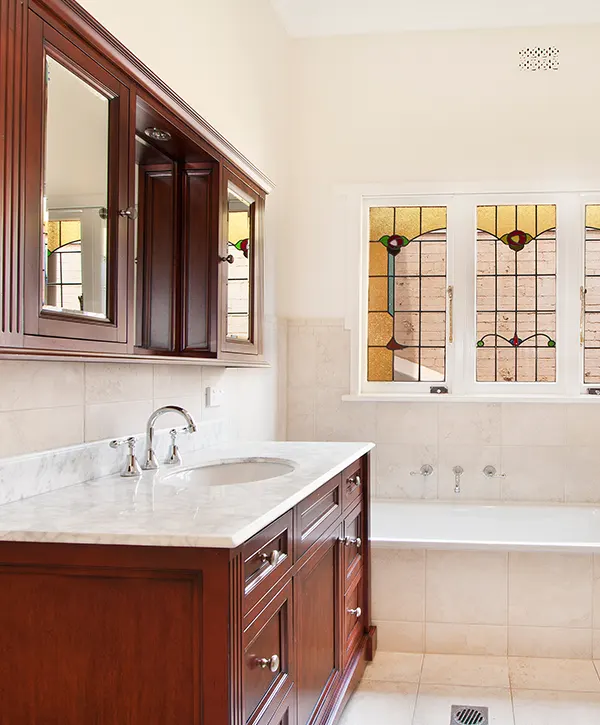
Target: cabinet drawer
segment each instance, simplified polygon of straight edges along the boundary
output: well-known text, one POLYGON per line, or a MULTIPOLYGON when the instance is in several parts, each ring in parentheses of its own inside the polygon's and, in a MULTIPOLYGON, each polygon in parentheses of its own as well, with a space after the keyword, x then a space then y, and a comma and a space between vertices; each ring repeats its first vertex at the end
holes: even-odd
POLYGON ((288 582, 271 600, 265 608, 248 627, 244 633, 243 691, 244 713, 244 722, 248 725, 256 725, 263 722, 269 722, 293 682, 294 654, 293 650, 294 644, 292 628, 292 583, 288 582))
POLYGON ((296 510, 296 561, 334 524, 341 514, 342 509, 341 502, 341 475, 338 475, 325 484, 297 505, 296 510))
POLYGON ((364 606, 364 592, 362 572, 358 572, 347 591, 344 600, 344 666, 348 663, 363 634, 364 628, 364 616, 363 612, 364 606))
POLYGON ((292 565, 292 533, 293 513, 289 511, 253 537, 243 545, 242 552, 244 567, 244 598, 243 613, 247 614, 260 600, 290 569, 292 565))
POLYGON ((342 539, 343 547, 343 557, 345 577, 345 589, 347 589, 349 584, 356 574, 358 570, 362 569, 363 553, 365 543, 364 520, 362 506, 358 505, 344 520, 344 531, 342 539))
POLYGON ((362 497, 364 486, 364 471, 362 459, 359 459, 345 469, 342 473, 342 503, 345 510, 357 503, 362 497))

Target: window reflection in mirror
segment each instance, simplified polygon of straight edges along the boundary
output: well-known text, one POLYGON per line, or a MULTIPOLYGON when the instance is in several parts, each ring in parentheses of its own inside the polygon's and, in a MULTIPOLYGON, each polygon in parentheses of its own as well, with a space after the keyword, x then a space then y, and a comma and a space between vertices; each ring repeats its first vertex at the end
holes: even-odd
POLYGON ((43 191, 44 215, 43 241, 44 309, 107 318, 107 245, 109 130, 109 99, 48 54, 46 60, 46 109, 44 187, 43 191))
POLYGON ((227 324, 226 335, 228 339, 246 341, 250 340, 251 267, 252 255, 251 251, 252 237, 252 213, 253 203, 244 198, 243 194, 230 186, 228 190, 228 241, 226 254, 232 256, 233 262, 227 265, 228 269, 227 300, 227 324))

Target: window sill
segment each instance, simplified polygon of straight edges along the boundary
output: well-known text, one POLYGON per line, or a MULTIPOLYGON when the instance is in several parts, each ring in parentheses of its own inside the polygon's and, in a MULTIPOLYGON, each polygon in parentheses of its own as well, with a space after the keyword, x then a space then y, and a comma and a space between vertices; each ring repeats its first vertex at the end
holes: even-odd
POLYGON ((448 403, 455 402, 468 403, 553 403, 557 404, 572 403, 589 404, 600 403, 600 396, 583 394, 577 396, 559 395, 508 395, 504 394, 494 395, 480 395, 476 394, 468 395, 438 394, 419 393, 409 394, 395 394, 385 393, 379 394, 366 393, 362 394, 347 394, 342 396, 342 401, 349 402, 393 402, 448 403))

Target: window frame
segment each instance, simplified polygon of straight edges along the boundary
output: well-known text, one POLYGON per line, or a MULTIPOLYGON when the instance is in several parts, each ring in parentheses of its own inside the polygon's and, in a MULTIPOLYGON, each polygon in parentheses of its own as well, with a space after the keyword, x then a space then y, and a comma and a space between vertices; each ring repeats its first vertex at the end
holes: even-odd
POLYGON ((345 398, 351 400, 383 400, 390 399, 524 401, 594 400, 595 396, 587 394, 588 388, 600 386, 584 383, 584 346, 580 340, 581 306, 579 290, 585 283, 585 205, 600 203, 600 191, 480 191, 467 187, 458 191, 440 190, 433 193, 407 193, 406 186, 391 193, 371 193, 366 189, 345 189, 342 206, 350 236, 358 242, 358 254, 348 254, 346 258, 347 300, 346 327, 352 331, 351 392, 345 398), (454 286, 454 343, 448 343, 449 320, 448 307, 446 321, 446 377, 447 395, 431 394, 430 387, 436 383, 367 381, 367 345, 369 262, 369 209, 374 206, 447 206, 447 234, 446 285, 454 286), (481 205, 502 205, 507 204, 556 204, 556 382, 477 382, 475 377, 476 365, 476 301, 477 207, 481 205))

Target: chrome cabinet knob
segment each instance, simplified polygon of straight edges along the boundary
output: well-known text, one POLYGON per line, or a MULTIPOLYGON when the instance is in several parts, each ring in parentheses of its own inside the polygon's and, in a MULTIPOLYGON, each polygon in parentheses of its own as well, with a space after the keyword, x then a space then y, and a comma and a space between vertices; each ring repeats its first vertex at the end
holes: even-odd
POLYGON ((348 546, 355 545, 357 549, 361 548, 362 544, 362 539, 359 537, 354 538, 352 537, 346 537, 341 540, 344 544, 346 546, 348 546))
POLYGON ((358 618, 362 615, 362 611, 361 607, 358 607, 354 609, 347 609, 348 614, 354 615, 358 618))
POLYGON ((132 206, 125 209, 119 210, 119 216, 127 218, 130 220, 136 220, 138 216, 138 212, 136 207, 132 206))
POLYGON ((259 559, 264 563, 268 563, 270 565, 274 567, 278 564, 281 557, 282 551, 274 550, 269 553, 264 552, 259 555, 259 559))
POLYGON ((349 478, 348 479, 348 483, 358 488, 361 484, 361 478, 358 474, 349 478))
POLYGON ((233 264, 235 260, 233 254, 229 254, 225 256, 219 256, 219 260, 222 262, 226 262, 229 264, 233 264))
POLYGON ((280 658, 275 654, 268 658, 257 658, 256 663, 260 668, 265 669, 269 669, 273 673, 278 672, 280 665, 280 658))

